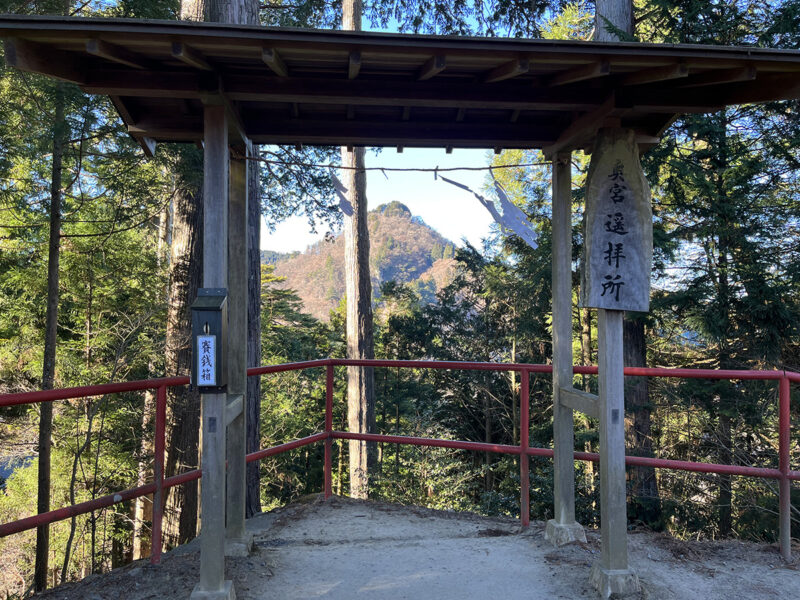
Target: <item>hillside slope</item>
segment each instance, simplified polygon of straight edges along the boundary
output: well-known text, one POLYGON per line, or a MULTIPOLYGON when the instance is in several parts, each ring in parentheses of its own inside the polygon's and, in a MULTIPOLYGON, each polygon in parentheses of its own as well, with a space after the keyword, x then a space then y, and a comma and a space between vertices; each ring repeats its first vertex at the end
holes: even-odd
MULTIPOLYGON (((426 300, 432 300, 436 291, 451 281, 454 265, 454 244, 413 215, 405 205, 396 201, 379 207, 369 212, 370 250, 370 265, 374 301, 379 302, 380 284, 390 280, 413 284, 426 300)), ((321 241, 309 247, 305 252, 288 256, 270 252, 269 257, 275 257, 275 274, 286 278, 282 287, 295 290, 303 301, 306 311, 318 318, 327 320, 331 309, 337 307, 345 292, 344 263, 344 238, 341 233, 331 241, 321 241)))

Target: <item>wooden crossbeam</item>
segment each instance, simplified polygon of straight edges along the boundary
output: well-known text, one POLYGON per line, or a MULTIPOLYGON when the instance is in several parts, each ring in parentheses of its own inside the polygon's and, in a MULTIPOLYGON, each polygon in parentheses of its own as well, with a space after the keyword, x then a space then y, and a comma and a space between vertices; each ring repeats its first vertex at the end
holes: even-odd
POLYGON ((756 80, 757 76, 757 68, 750 66, 747 67, 717 70, 695 75, 689 76, 686 81, 682 83, 681 88, 689 88, 740 82, 756 80))
POLYGON ((288 68, 277 50, 273 48, 262 48, 262 60, 274 73, 280 77, 288 77, 289 75, 288 68))
POLYGON ((615 95, 611 94, 603 104, 591 111, 586 113, 572 122, 572 124, 563 131, 554 144, 543 148, 544 156, 551 157, 561 150, 569 149, 571 145, 585 137, 591 137, 601 126, 605 118, 612 114, 615 109, 615 95))
POLYGON ((518 59, 506 63, 493 69, 486 74, 482 80, 486 83, 492 83, 516 77, 523 74, 527 73, 529 69, 529 61, 526 59, 518 59))
POLYGON ((23 71, 45 74, 55 78, 73 83, 82 84, 86 82, 86 74, 85 65, 80 62, 73 53, 65 52, 54 53, 50 47, 19 38, 8 38, 4 40, 5 60, 7 64, 23 71))
POLYGON ((138 69, 147 70, 152 66, 149 60, 123 47, 117 45, 94 37, 86 42, 86 51, 90 54, 114 62, 138 69))
POLYGON ((203 54, 191 47, 181 42, 173 42, 171 53, 172 57, 188 65, 201 70, 210 71, 214 70, 211 64, 208 62, 203 54))
POLYGON ((609 61, 603 60, 570 69, 554 75, 547 79, 545 83, 546 87, 554 87, 606 76, 610 74, 611 70, 609 61))
POLYGON ((437 55, 428 59, 420 69, 417 75, 417 80, 421 81, 433 78, 440 73, 445 70, 446 66, 447 60, 445 55, 437 55))
POLYGON ((362 59, 361 58, 361 52, 357 51, 349 53, 348 68, 348 79, 352 80, 356 78, 360 72, 362 59))
POLYGON ((597 395, 589 393, 570 387, 560 387, 558 394, 559 402, 563 405, 595 418, 599 418, 599 399, 597 395))
POLYGON ((643 69, 629 74, 622 77, 621 82, 624 86, 640 85, 681 78, 688 77, 688 68, 685 63, 680 62, 660 67, 643 69))

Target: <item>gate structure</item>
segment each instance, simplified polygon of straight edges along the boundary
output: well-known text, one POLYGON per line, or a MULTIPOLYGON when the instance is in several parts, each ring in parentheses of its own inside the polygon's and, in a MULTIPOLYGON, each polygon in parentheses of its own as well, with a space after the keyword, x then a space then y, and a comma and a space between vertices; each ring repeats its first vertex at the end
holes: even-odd
MULTIPOLYGON (((557 544, 583 538, 574 513, 573 410, 600 417, 603 552, 593 572, 601 595, 635 589, 638 584, 627 563, 625 519, 621 324, 622 312, 599 303, 601 330, 599 399, 572 389, 570 319, 571 202, 570 159, 573 149, 596 149, 594 159, 602 159, 606 150, 597 140, 624 136, 637 166, 638 152, 657 144, 663 131, 682 113, 711 112, 733 104, 800 98, 800 52, 771 49, 512 39, 486 39, 314 30, 290 30, 212 23, 4 16, 0 20, 6 60, 12 66, 74 83, 88 93, 109 95, 130 133, 149 155, 161 141, 202 143, 204 148, 204 286, 229 290, 228 391, 203 394, 202 440, 202 566, 195 598, 230 598, 232 587, 224 578, 225 536, 229 537, 228 552, 246 552, 242 487, 245 459, 242 384, 246 375, 243 349, 246 244, 241 225, 246 214, 246 175, 249 143, 269 144, 469 148, 541 148, 553 162, 553 256, 555 517, 548 525, 548 536, 557 544)), ((782 486, 788 486, 788 464, 783 466, 782 486)))

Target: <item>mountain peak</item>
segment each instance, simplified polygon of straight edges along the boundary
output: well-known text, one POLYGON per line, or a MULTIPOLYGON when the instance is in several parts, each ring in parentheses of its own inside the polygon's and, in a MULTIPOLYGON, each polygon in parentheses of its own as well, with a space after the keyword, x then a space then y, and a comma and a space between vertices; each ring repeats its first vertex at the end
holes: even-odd
POLYGON ((392 201, 388 203, 380 205, 371 212, 381 214, 388 217, 393 216, 404 216, 408 218, 412 218, 412 214, 409 208, 404 204, 398 201, 392 201))
MULTIPOLYGON (((370 211, 368 222, 370 237, 370 267, 374 301, 380 302, 380 283, 391 280, 414 285, 425 300, 433 301, 436 292, 452 279, 455 245, 425 223, 421 218, 414 216, 406 205, 398 201, 392 201, 370 211)), ((316 243, 304 252, 286 256, 276 253, 261 253, 275 264, 275 274, 284 277, 282 286, 296 291, 303 302, 306 311, 319 319, 327 319, 331 309, 335 308, 344 294, 344 237, 340 234, 332 239, 316 243)))

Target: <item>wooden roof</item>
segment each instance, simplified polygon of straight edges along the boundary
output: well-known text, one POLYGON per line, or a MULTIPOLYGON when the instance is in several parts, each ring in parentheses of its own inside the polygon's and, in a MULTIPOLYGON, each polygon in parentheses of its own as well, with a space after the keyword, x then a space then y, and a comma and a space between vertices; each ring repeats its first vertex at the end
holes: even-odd
POLYGON ((651 145, 679 113, 716 111, 725 105, 800 98, 800 52, 753 48, 428 36, 379 33, 285 29, 191 22, 0 16, 0 34, 5 40, 6 62, 22 69, 77 83, 85 92, 110 95, 131 134, 152 150, 153 141, 199 141, 203 134, 203 102, 226 103, 231 123, 255 143, 393 146, 568 149, 588 146, 603 122, 636 129, 641 144, 651 145))

